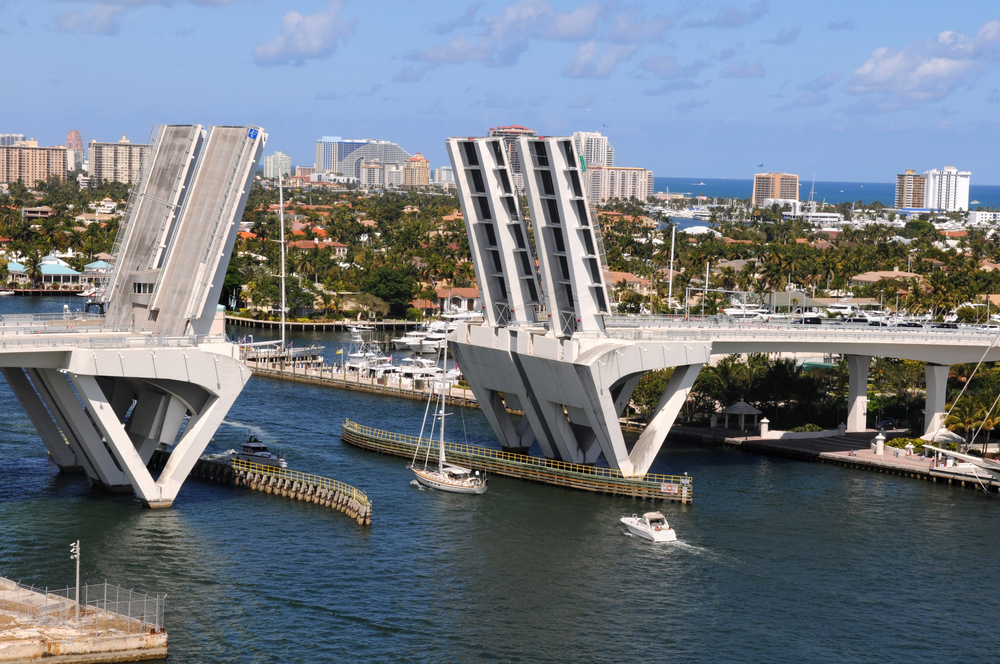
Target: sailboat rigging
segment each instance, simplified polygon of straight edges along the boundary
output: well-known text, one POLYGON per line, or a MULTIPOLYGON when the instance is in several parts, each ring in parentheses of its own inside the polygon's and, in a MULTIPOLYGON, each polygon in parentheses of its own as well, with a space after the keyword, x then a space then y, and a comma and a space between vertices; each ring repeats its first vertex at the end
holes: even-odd
MULTIPOLYGON (((439 407, 432 420, 427 449, 422 467, 418 467, 417 460, 423 438, 423 434, 434 397, 434 389, 431 390, 420 434, 413 458, 408 467, 413 472, 419 485, 445 492, 468 494, 483 494, 487 489, 487 479, 476 471, 449 463, 446 458, 444 443, 444 425, 446 414, 445 410, 447 381, 442 375, 440 394, 438 398, 439 407), (438 428, 438 459, 437 468, 428 467, 431 445, 429 441, 434 437, 435 420, 439 421, 438 428)), ((444 361, 442 366, 447 366, 447 344, 444 344, 442 350, 444 361)))

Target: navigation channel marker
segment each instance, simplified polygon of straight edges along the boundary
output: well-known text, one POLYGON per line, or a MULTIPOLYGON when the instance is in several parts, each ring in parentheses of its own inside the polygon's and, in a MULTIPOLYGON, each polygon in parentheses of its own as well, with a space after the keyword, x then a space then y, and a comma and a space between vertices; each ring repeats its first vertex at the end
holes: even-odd
POLYGON ((252 139, 256 139, 258 134, 258 130, 253 128, 251 128, 248 133, 249 138, 252 139))

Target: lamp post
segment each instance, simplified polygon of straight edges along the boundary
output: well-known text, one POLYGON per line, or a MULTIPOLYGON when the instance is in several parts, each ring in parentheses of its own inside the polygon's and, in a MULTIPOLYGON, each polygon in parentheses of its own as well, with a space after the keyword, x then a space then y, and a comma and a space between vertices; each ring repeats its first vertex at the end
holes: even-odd
POLYGON ((79 603, 80 585, 80 552, 81 550, 79 538, 76 542, 71 543, 71 560, 76 560, 76 588, 75 592, 76 610, 76 619, 79 624, 80 618, 80 607, 79 603))

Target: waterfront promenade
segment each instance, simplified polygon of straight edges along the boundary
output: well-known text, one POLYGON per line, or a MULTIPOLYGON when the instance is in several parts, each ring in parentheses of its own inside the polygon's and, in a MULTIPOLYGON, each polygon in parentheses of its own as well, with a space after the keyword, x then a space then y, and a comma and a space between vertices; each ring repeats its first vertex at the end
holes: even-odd
MULTIPOLYGON (((284 325, 288 330, 297 332, 312 331, 328 331, 341 332, 357 326, 359 322, 355 320, 342 319, 334 320, 286 321, 284 325)), ((226 314, 225 319, 227 324, 262 329, 280 330, 282 324, 280 320, 261 320, 226 314)), ((370 325, 379 330, 399 330, 414 329, 423 323, 414 321, 395 319, 388 319, 376 321, 365 321, 365 325, 370 325)))
POLYGON ((711 429, 675 426, 668 435, 675 440, 707 443, 754 453, 822 463, 830 463, 859 470, 889 474, 968 488, 979 488, 992 492, 1000 492, 1000 480, 993 479, 984 471, 974 471, 963 468, 935 465, 935 460, 917 455, 906 456, 905 450, 886 446, 882 455, 876 454, 871 448, 871 441, 879 432, 870 431, 823 437, 788 439, 765 439, 755 435, 746 435, 737 430, 717 428, 711 429))

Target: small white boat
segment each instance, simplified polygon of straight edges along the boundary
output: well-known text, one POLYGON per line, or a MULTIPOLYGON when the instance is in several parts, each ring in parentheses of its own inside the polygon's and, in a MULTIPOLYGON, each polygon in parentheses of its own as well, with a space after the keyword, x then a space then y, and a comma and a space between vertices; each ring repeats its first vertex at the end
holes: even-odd
POLYGON ((251 434, 242 445, 240 451, 232 450, 227 451, 228 458, 238 459, 244 461, 282 468, 287 468, 287 463, 281 455, 272 453, 257 437, 251 434))
POLYGON ((16 293, 12 290, 0 290, 0 296, 4 296, 13 295, 16 293))
POLYGON ((647 512, 640 517, 634 514, 630 517, 622 517, 620 520, 626 527, 631 534, 656 542, 667 542, 676 541, 677 537, 674 531, 668 524, 664 516, 658 512, 647 512))

